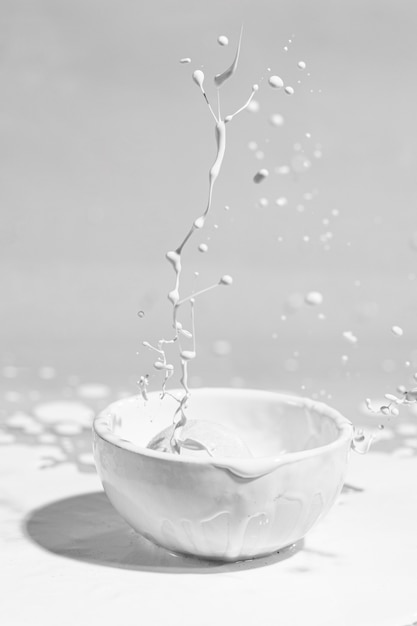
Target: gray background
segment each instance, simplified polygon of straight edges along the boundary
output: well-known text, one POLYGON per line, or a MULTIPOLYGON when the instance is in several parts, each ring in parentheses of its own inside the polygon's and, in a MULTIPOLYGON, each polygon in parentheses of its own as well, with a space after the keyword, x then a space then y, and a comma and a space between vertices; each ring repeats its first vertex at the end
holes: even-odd
MULTIPOLYGON (((344 1, 171 2, 2 0, 0 7, 0 195, 0 337, 2 366, 15 365, 30 372, 49 364, 63 377, 75 374, 85 380, 126 385, 134 393, 137 376, 152 371, 151 360, 140 341, 169 335, 170 309, 166 297, 174 276, 164 258, 165 251, 176 246, 206 203, 207 173, 215 154, 212 120, 190 72, 203 64, 209 94, 214 99, 211 77, 231 63, 241 22, 245 29, 238 73, 222 90, 223 109, 230 112, 242 104, 255 81, 261 84, 258 113, 245 112, 230 125, 224 167, 215 190, 212 219, 183 255, 188 273, 183 292, 210 284, 225 272, 234 275, 234 286, 205 295, 197 304, 198 357, 191 369, 192 384, 244 385, 333 395, 333 403, 352 411, 364 397, 394 390, 397 383, 411 384, 414 369, 404 364, 409 359, 417 369, 415 272, 416 252, 411 243, 416 226, 416 2, 344 1), (282 177, 274 172, 275 166, 290 164, 298 141, 313 164, 307 172, 282 177), (323 305, 289 310, 288 297, 314 289, 323 292, 323 305), (268 66, 296 89, 292 98, 267 86, 268 66), (259 166, 270 168, 271 176, 259 186, 251 181, 259 166), (216 355, 215 340, 230 341, 231 351, 227 356, 216 355), (282 113, 285 126, 275 129, 267 123, 271 113, 282 113), (248 141, 256 141, 266 156, 260 162, 248 148, 248 141), (220 33, 230 36, 229 48, 222 48, 215 42, 220 33), (352 346, 341 335, 349 329, 359 338, 352 346), (334 233, 327 250, 319 237, 328 230, 334 233), (209 237, 209 252, 202 256, 195 248, 209 237), (281 195, 289 198, 287 207, 277 207, 273 201, 281 195), (392 336, 391 325, 403 326, 404 337, 392 336), (313 201, 303 202, 303 194, 318 189, 313 201), (299 59, 308 63, 304 73, 296 69, 299 59), (191 56, 191 65, 179 65, 180 57, 191 56), (270 199, 267 207, 258 206, 260 196, 270 199), (323 157, 312 156, 320 143, 323 157), (288 53, 282 49, 294 34, 288 53)), ((151 384, 158 389, 158 375, 151 384)))

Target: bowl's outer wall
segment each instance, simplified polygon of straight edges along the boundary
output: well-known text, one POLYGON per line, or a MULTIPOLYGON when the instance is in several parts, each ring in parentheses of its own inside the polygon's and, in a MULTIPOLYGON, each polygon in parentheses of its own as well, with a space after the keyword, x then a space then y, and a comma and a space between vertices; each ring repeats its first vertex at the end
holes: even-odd
POLYGON ((331 507, 342 489, 350 448, 350 441, 344 441, 338 446, 323 450, 320 454, 296 460, 279 466, 269 474, 253 479, 243 479, 226 470, 210 465, 176 461, 139 454, 108 442, 94 432, 94 451, 97 468, 107 495, 115 508, 134 529, 155 543, 171 550, 213 559, 235 560, 259 556, 270 553, 301 539, 331 507))

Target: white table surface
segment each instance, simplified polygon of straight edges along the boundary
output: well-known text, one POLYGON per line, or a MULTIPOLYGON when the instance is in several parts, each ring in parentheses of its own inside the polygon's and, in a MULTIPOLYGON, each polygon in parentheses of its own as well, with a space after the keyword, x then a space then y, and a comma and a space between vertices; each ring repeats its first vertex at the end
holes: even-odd
POLYGON ((297 626, 408 626, 417 620, 417 425, 415 414, 406 412, 385 434, 384 438, 366 457, 352 454, 346 486, 337 504, 301 544, 268 558, 234 564, 219 564, 173 555, 147 542, 130 529, 109 504, 94 469, 90 448, 90 424, 94 410, 108 401, 109 388, 86 388, 79 394, 38 394, 35 400, 23 402, 22 395, 9 393, 0 421, 1 541, 1 623, 8 626, 109 625, 121 621, 125 626, 168 624, 175 626, 250 624, 297 626))

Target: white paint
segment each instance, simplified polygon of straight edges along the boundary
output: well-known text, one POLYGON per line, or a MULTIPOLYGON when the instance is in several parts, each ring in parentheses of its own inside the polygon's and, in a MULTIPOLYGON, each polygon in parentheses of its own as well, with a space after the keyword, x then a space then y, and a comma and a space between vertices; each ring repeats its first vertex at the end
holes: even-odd
POLYGON ((349 343, 356 344, 358 340, 356 336, 354 335, 352 331, 344 331, 342 334, 343 336, 349 343))
POLYGON ((282 207, 288 204, 288 199, 285 197, 278 197, 275 202, 277 206, 282 207))
POLYGON ((275 89, 278 89, 283 87, 284 85, 284 81, 280 77, 276 75, 273 75, 269 77, 268 82, 271 87, 275 89))
POLYGON ((231 77, 235 72, 237 68, 239 57, 241 45, 242 34, 242 30, 241 30, 238 43, 237 48, 234 59, 231 65, 223 72, 215 76, 214 81, 217 87, 219 87, 231 77))
POLYGON ((228 275, 223 275, 220 280, 219 283, 219 284, 228 286, 232 284, 233 283, 233 279, 232 276, 228 275))
POLYGON ((259 111, 260 107, 260 105, 258 101, 256 100, 252 100, 248 105, 247 107, 246 107, 249 112, 256 113, 259 111))
POLYGON ((253 181, 258 184, 264 180, 269 176, 269 172, 267 169, 263 168, 257 172, 253 178, 253 181))
POLYGON ((398 326, 394 325, 395 326, 392 326, 391 330, 394 335, 398 337, 403 336, 404 332, 402 328, 398 326))
POLYGON ((270 115, 269 122, 270 124, 275 127, 280 127, 284 125, 284 118, 281 114, 277 113, 270 115))
POLYGON ((201 89, 203 89, 204 78, 204 73, 200 70, 195 70, 193 73, 192 77, 194 81, 200 88, 201 89))
POLYGON ((316 306, 322 304, 323 300, 323 296, 320 292, 316 291, 311 291, 306 294, 305 299, 306 304, 313 306, 316 306))

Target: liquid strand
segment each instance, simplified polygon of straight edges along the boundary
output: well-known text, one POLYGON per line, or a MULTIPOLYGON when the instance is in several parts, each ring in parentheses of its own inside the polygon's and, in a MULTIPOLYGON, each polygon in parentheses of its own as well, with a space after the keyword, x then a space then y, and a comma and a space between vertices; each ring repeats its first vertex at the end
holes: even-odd
MULTIPOLYGON (((177 248, 166 253, 166 258, 174 270, 175 276, 174 288, 168 292, 168 299, 172 306, 172 323, 175 333, 174 339, 169 340, 159 339, 157 346, 153 346, 148 342, 143 342, 147 348, 157 353, 158 357, 154 364, 154 368, 158 371, 163 371, 165 375, 162 387, 162 398, 166 394, 171 395, 166 389, 167 382, 174 373, 174 366, 167 361, 164 344, 178 343, 181 368, 181 375, 180 382, 184 392, 180 398, 173 396, 178 403, 174 416, 174 427, 170 444, 173 452, 180 453, 181 447, 179 438, 181 431, 187 420, 185 412, 190 394, 188 382, 188 363, 196 357, 195 320, 194 308, 195 298, 221 285, 228 286, 232 284, 232 277, 228 275, 223 275, 218 282, 191 295, 181 298, 180 293, 180 288, 182 268, 181 256, 184 249, 196 231, 203 230, 212 205, 214 185, 220 173, 224 158, 226 147, 226 125, 237 115, 248 107, 258 89, 258 85, 253 85, 251 94, 246 102, 232 114, 227 115, 222 120, 219 89, 217 91, 217 116, 214 112, 204 88, 204 73, 200 70, 195 70, 192 75, 193 80, 200 90, 215 122, 216 157, 208 173, 208 190, 206 206, 203 213, 196 218, 182 241, 177 248), (186 303, 190 303, 191 311, 192 332, 184 330, 178 318, 179 309, 186 303), (192 349, 184 349, 181 343, 181 336, 192 340, 192 349)), ((235 73, 238 64, 243 28, 241 30, 235 56, 232 64, 223 72, 215 76, 214 81, 218 88, 235 73)), ((141 377, 139 384, 142 395, 146 400, 146 391, 147 379, 141 377)), ((200 244, 200 251, 205 252, 208 248, 206 244, 200 244)))

